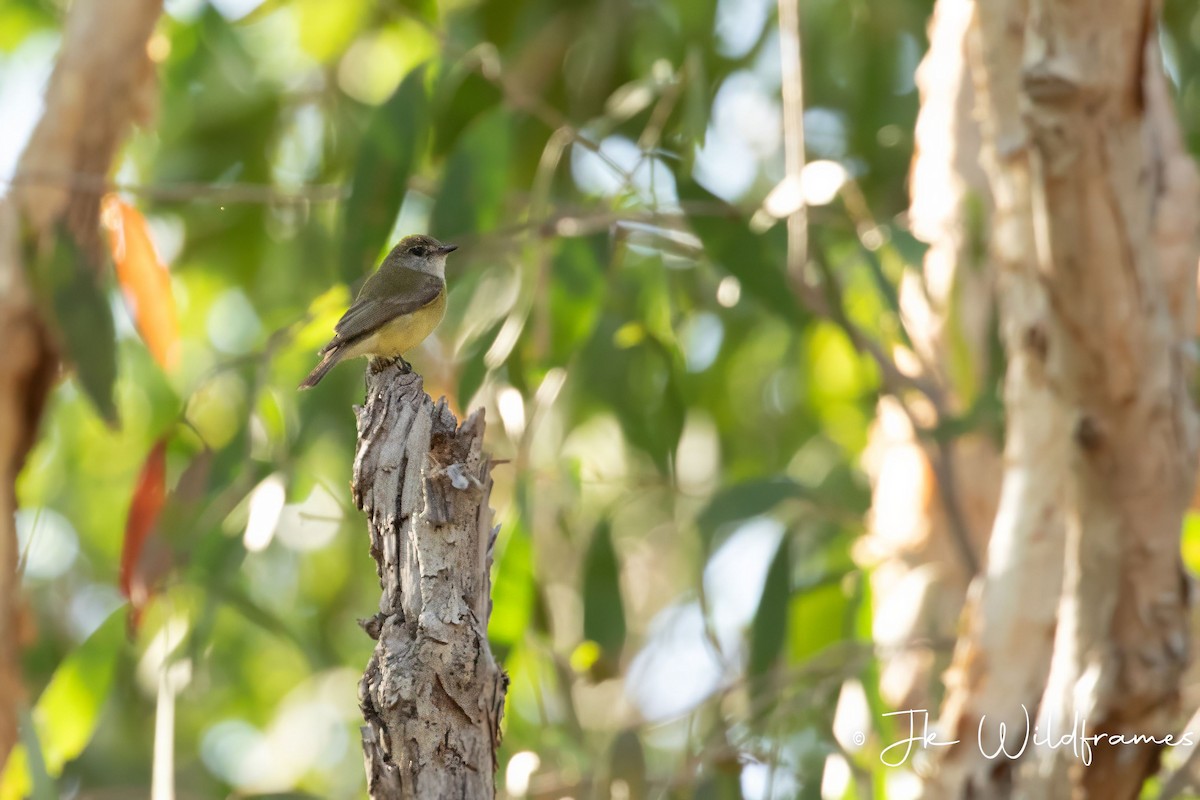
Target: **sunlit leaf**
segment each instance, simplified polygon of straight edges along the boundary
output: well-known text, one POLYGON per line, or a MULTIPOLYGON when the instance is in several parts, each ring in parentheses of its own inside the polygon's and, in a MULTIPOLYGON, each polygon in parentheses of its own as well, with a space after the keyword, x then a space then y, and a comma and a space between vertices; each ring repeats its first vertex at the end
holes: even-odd
POLYGON ((326 0, 295 0, 294 11, 299 31, 299 44, 316 59, 323 61, 329 60, 341 54, 360 28, 367 15, 369 4, 364 0, 340 0, 332 4, 326 0))
POLYGON ((156 361, 165 369, 174 368, 179 358, 179 329, 169 273, 159 259, 149 234, 145 219, 136 209, 114 196, 109 196, 105 202, 103 217, 109 230, 111 247, 118 280, 139 332, 156 361))
POLYGON ((58 667, 35 705, 32 716, 44 757, 47 773, 52 776, 60 776, 66 763, 80 755, 94 734, 103 705, 108 696, 120 651, 124 643, 122 614, 117 610, 86 641, 69 654, 58 667))
POLYGON ((413 70, 385 103, 372 111, 368 119, 354 168, 350 194, 344 209, 344 239, 341 268, 346 283, 354 283, 374 266, 392 228, 407 190, 408 181, 424 150, 428 125, 427 114, 428 104, 424 65, 413 70))
POLYGON ((34 279, 50 309, 68 354, 75 367, 81 387, 107 422, 116 425, 117 411, 114 399, 114 387, 117 371, 115 337, 115 328, 109 303, 97 272, 86 263, 85 256, 65 229, 60 228, 55 237, 52 255, 38 269, 34 279))
POLYGON ((7 53, 15 49, 38 31, 52 28, 56 21, 50 10, 38 3, 23 3, 9 2, 0 7, 0 51, 7 53))
POLYGON ((18 725, 19 741, 10 752, 7 760, 0 771, 0 800, 54 800, 59 796, 55 790, 53 782, 47 772, 40 744, 36 735, 32 717, 27 708, 23 707, 19 714, 18 725))
POLYGON ((625 640, 626 630, 625 614, 620 585, 620 567, 612 541, 610 523, 605 519, 599 524, 594 532, 584 559, 583 571, 584 637, 599 644, 605 656, 596 664, 602 669, 615 667, 625 640))
POLYGON ((1182 530, 1181 548, 1183 561, 1186 567, 1194 574, 1200 574, 1200 513, 1194 510, 1190 510, 1185 513, 1182 530))
MULTIPOLYGON (((526 634, 529 625, 536 588, 536 580, 533 570, 533 550, 531 538, 525 527, 517 520, 505 526, 507 530, 501 531, 499 544, 503 548, 497 553, 492 592, 493 608, 488 627, 489 640, 494 644, 507 649, 516 645, 526 634)), ((498 658, 503 659, 503 654, 498 654, 498 658)))
POLYGON ((24 744, 18 742, 12 749, 6 762, 0 770, 0 800, 22 800, 31 796, 33 791, 33 780, 31 776, 28 761, 27 750, 24 744))
POLYGON ((150 580, 144 569, 143 557, 147 542, 154 533, 166 500, 166 452, 167 440, 163 438, 155 443, 144 463, 132 497, 126 522, 119 578, 119 584, 122 594, 130 600, 132 612, 131 623, 136 626, 143 610, 151 595, 152 589, 150 580))
POLYGON ((838 582, 827 582, 795 594, 791 597, 788 624, 790 631, 788 639, 788 662, 799 664, 836 642, 849 638, 853 621, 851 604, 838 582))
POLYGON ((436 0, 398 0, 398 5, 403 8, 414 13, 425 23, 436 23, 438 16, 438 9, 436 0))

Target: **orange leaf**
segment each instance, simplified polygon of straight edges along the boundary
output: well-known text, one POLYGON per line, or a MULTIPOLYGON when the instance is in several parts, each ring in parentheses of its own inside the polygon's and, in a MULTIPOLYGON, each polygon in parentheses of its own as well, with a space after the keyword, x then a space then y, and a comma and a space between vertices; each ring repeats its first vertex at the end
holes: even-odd
POLYGON ((147 542, 154 531, 166 501, 166 437, 156 442, 143 465, 132 499, 126 525, 120 568, 119 583, 121 592, 130 602, 133 608, 135 621, 150 597, 152 588, 142 567, 147 542))
POLYGON ((135 208, 110 194, 104 202, 104 222, 110 233, 110 242, 118 280, 139 332, 155 359, 166 370, 177 364, 179 353, 179 329, 168 271, 157 256, 144 218, 135 208))

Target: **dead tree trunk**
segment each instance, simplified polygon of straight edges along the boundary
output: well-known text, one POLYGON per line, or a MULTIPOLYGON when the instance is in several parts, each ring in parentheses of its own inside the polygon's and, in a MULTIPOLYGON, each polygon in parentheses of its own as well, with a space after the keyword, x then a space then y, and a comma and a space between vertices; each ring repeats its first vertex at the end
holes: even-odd
POLYGON ((368 376, 367 402, 358 410, 358 444, 353 481, 354 502, 368 515, 372 556, 376 561, 382 592, 378 614, 362 625, 378 643, 360 684, 360 702, 366 723, 362 730, 369 793, 372 798, 494 798, 494 776, 507 678, 490 653, 486 630, 491 608, 489 571, 496 529, 492 527, 490 462, 482 451, 484 420, 480 409, 459 426, 443 400, 435 404, 424 391, 421 377, 392 367, 368 376))

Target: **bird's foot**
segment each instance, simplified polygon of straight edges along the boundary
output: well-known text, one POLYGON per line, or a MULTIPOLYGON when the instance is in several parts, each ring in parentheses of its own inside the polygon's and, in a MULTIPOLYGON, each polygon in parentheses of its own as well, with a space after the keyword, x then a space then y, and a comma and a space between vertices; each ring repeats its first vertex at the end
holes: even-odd
POLYGON ((369 367, 371 374, 378 374, 393 366, 399 366, 399 371, 403 374, 411 373, 413 369, 410 363, 401 356, 388 357, 376 356, 370 359, 369 367))

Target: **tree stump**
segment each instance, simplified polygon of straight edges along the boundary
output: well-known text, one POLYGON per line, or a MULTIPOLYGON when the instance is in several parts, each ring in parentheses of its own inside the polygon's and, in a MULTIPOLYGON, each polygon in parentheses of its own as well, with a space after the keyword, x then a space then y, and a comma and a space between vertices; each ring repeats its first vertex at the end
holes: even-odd
POLYGON ((492 798, 495 794, 496 753, 508 678, 492 657, 486 634, 491 608, 489 572, 497 527, 492 526, 490 461, 482 450, 484 415, 480 408, 460 426, 442 398, 435 404, 423 389, 422 377, 391 366, 368 373, 366 405, 357 408, 358 440, 352 487, 355 504, 368 516, 371 555, 375 559, 382 592, 377 616, 360 622, 377 643, 360 684, 359 695, 365 722, 362 733, 369 794, 373 798, 492 798))

